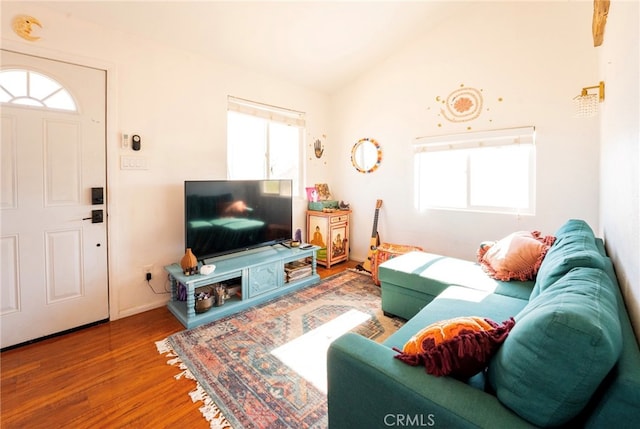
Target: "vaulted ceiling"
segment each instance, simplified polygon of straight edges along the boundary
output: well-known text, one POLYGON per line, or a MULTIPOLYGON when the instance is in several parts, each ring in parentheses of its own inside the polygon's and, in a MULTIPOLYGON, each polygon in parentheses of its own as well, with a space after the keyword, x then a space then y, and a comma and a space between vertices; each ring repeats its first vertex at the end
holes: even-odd
POLYGON ((246 67, 284 80, 327 93, 333 92, 385 59, 396 49, 440 22, 462 7, 469 7, 471 4, 451 0, 435 1, 274 1, 181 1, 163 2, 138 0, 134 1, 84 1, 50 1, 34 2, 72 18, 90 22, 211 57, 217 60, 246 67))

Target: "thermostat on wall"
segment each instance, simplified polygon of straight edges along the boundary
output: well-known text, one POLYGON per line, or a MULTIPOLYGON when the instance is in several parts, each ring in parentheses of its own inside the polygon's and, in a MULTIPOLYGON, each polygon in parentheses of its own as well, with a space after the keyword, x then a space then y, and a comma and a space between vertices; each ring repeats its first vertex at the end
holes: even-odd
POLYGON ((136 151, 139 151, 141 148, 141 139, 139 135, 133 135, 132 138, 132 149, 136 151))

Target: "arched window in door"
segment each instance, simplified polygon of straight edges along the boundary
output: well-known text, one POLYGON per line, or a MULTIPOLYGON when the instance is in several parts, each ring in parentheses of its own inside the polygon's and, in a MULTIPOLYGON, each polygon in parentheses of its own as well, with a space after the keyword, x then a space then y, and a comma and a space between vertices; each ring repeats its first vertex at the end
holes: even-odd
POLYGON ((55 80, 38 72, 21 69, 5 69, 0 72, 0 102, 4 103, 70 111, 77 111, 77 106, 71 94, 59 83, 55 80))

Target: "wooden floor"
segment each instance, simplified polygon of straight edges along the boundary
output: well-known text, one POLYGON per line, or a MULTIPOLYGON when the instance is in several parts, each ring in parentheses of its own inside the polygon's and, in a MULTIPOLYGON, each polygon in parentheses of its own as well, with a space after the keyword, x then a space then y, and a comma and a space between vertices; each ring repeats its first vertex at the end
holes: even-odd
MULTIPOLYGON (((1 410, 0 425, 1 429, 20 428, 170 428, 208 429, 208 425, 198 410, 200 402, 193 403, 188 394, 195 386, 192 380, 173 378, 180 370, 167 364, 167 358, 157 353, 155 342, 185 328, 164 307, 119 320, 106 323, 0 353, 1 380, 0 403, 1 410)), ((326 269, 317 267, 322 279, 358 264, 350 261, 326 269)))

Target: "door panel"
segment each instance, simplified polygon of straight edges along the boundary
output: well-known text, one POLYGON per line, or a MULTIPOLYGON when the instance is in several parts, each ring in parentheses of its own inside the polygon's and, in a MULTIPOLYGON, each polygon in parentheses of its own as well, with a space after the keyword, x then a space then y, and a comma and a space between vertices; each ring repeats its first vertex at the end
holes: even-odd
POLYGON ((3 115, 1 119, 2 129, 1 134, 0 173, 0 209, 12 209, 17 207, 17 169, 16 165, 17 161, 16 155, 15 128, 15 118, 3 115))
POLYGON ((45 205, 49 206, 81 204, 80 197, 82 180, 80 128, 78 123, 64 122, 47 120, 44 124, 45 129, 43 145, 46 156, 44 167, 45 173, 45 205))
MULTIPOLYGON (((2 69, 29 70, 48 77, 62 85, 75 101, 77 112, 38 106, 37 100, 24 105, 2 103, 2 146, 1 227, 2 242, 1 283, 1 346, 6 347, 109 318, 108 317, 107 247, 106 223, 91 223, 92 209, 106 210, 106 204, 92 205, 91 188, 106 186, 105 126, 106 82, 105 71, 0 50, 2 69)), ((21 92, 19 86, 12 86, 10 91, 21 92)), ((44 96, 35 92, 21 96, 44 96)))
POLYGON ((9 236, 3 236, 0 241, 1 243, 0 251, 2 256, 2 270, 1 279, 2 285, 0 299, 0 316, 12 313, 20 310, 19 291, 18 256, 18 238, 16 234, 9 236))
POLYGON ((79 228, 74 230, 46 232, 45 261, 47 289, 47 304, 53 304, 65 300, 82 297, 84 295, 82 277, 82 248, 81 244, 82 236, 82 232, 79 228), (56 257, 56 255, 64 255, 64 258, 56 257))

